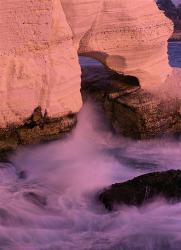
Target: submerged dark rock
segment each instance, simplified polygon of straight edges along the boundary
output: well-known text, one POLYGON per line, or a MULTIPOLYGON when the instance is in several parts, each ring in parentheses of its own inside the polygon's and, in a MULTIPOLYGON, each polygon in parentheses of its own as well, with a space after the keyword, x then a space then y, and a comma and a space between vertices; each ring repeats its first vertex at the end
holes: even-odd
POLYGON ((145 174, 123 183, 117 183, 106 189, 99 195, 99 200, 104 204, 105 208, 109 210, 113 210, 117 205, 132 205, 139 206, 151 201, 158 197, 162 197, 171 202, 177 202, 181 200, 181 170, 171 170, 163 172, 156 172, 145 174))
POLYGON ((175 97, 169 96, 166 98, 161 98, 160 96, 147 91, 140 88, 139 82, 135 77, 120 75, 113 72, 106 72, 106 69, 100 67, 97 69, 91 68, 91 73, 93 76, 91 85, 90 77, 86 69, 83 68, 82 81, 82 91, 83 99, 90 97, 102 106, 116 133, 137 139, 147 139, 157 137, 164 135, 176 135, 181 133, 181 99, 175 97))

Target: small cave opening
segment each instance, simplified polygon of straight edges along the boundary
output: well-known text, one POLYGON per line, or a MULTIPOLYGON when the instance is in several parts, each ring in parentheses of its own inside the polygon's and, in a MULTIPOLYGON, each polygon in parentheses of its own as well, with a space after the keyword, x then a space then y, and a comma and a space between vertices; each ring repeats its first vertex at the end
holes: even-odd
POLYGON ((95 59, 88 57, 83 56, 79 56, 79 61, 81 68, 82 73, 81 78, 81 92, 83 100, 88 96, 86 95, 90 95, 97 98, 98 96, 102 98, 105 96, 105 93, 116 92, 120 92, 129 89, 129 90, 136 87, 140 87, 140 83, 137 77, 128 75, 120 74, 111 70, 104 65, 99 61, 95 59))

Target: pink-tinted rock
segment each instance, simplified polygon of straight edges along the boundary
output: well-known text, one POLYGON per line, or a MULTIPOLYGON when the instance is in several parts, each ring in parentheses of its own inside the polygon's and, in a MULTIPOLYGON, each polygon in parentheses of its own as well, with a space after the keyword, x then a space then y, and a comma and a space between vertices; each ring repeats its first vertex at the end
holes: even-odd
MULTIPOLYGON (((23 127, 27 120, 37 107, 41 107, 42 116, 46 115, 53 121, 62 117, 79 112, 82 105, 82 100, 80 92, 81 76, 81 71, 78 59, 78 54, 97 58, 109 69, 120 74, 124 74, 137 77, 142 88, 149 90, 165 81, 172 71, 168 63, 167 42, 173 31, 173 24, 157 7, 156 3, 152 0, 93 0, 35 0, 0 0, 0 98, 1 102, 0 109, 0 129, 23 127)), ((40 134, 45 132, 36 128, 40 134)), ((64 126, 63 131, 68 127, 64 126)))
POLYGON ((25 118, 31 115, 33 111, 36 107, 41 106, 43 112, 47 111, 51 118, 64 116, 71 112, 78 112, 81 106, 80 85, 80 75, 81 73, 77 53, 72 41, 72 32, 68 24, 63 10, 60 1, 56 0, 50 0, 44 1, 38 0, 34 1, 26 0, 9 0, 5 1, 0 1, 0 31, 1 35, 0 44, 0 96, 1 102, 0 113, 0 127, 6 127, 11 124, 23 124, 25 118))

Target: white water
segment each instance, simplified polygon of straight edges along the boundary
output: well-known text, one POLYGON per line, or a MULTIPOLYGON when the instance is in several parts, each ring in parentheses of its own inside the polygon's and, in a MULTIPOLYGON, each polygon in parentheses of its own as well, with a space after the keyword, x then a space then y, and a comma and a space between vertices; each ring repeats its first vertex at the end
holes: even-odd
POLYGON ((63 141, 58 141, 45 145, 24 149, 20 149, 18 154, 12 160, 12 164, 5 168, 0 168, 1 189, 0 198, 0 249, 23 250, 68 250, 72 249, 81 250, 114 250, 127 249, 132 250, 181 249, 181 203, 174 205, 169 205, 160 200, 146 207, 139 209, 135 207, 122 207, 120 211, 112 214, 107 213, 104 209, 96 200, 96 194, 103 188, 115 182, 119 182, 150 171, 174 168, 181 169, 181 141, 167 140, 136 142, 122 138, 118 139, 111 134, 104 124, 104 119, 91 103, 87 103, 79 115, 79 123, 73 134, 63 141), (39 206, 24 198, 23 193, 31 191, 47 197, 47 206, 39 206), (20 179, 17 174, 22 170, 26 171, 27 175, 26 179, 20 179))
MULTIPOLYGON (((144 173, 158 170, 175 169, 181 169, 181 140, 168 139, 145 141, 133 141, 123 138, 118 138, 112 134, 106 124, 105 120, 91 103, 87 103, 82 110, 78 118, 78 125, 72 134, 66 139, 35 147, 20 148, 18 153, 11 159, 12 163, 6 164, 0 163, 0 250, 181 250, 181 203, 170 205, 163 200, 157 200, 148 206, 140 208, 132 207, 122 207, 119 212, 107 213, 101 204, 96 200, 96 196, 102 188, 106 187, 113 183, 123 181, 144 173), (32 192, 47 198, 47 205, 35 204, 23 196, 24 192, 32 192), (21 170, 27 174, 25 179, 18 177, 21 170)), ((177 67, 181 65, 177 61, 177 67)))

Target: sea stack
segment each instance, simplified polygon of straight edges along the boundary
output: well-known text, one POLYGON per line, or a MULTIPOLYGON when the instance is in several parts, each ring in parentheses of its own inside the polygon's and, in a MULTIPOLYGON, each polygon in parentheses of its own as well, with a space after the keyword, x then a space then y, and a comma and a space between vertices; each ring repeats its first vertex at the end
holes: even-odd
POLYGON ((0 31, 1 35, 0 42, 0 97, 1 101, 0 114, 1 144, 9 137, 16 144, 37 141, 45 137, 49 137, 69 131, 76 123, 76 116, 82 105, 82 98, 80 93, 81 79, 81 71, 77 55, 84 55, 95 58, 104 64, 108 70, 122 74, 133 76, 137 78, 142 89, 149 90, 154 86, 162 84, 173 71, 168 62, 167 47, 167 42, 173 31, 173 24, 158 8, 154 0, 132 0, 128 1, 120 0, 99 0, 95 1, 85 0, 50 0, 44 1, 38 0, 34 1, 10 0, 6 1, 0 0, 0 31), (41 125, 36 123, 32 126, 31 120, 32 116, 37 109, 41 111, 42 120, 41 125), (51 129, 51 122, 56 125, 56 130, 51 129), (32 132, 32 138, 26 139, 32 132))

